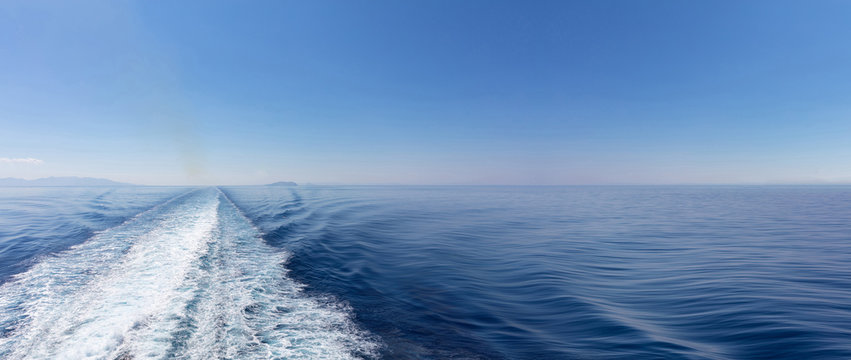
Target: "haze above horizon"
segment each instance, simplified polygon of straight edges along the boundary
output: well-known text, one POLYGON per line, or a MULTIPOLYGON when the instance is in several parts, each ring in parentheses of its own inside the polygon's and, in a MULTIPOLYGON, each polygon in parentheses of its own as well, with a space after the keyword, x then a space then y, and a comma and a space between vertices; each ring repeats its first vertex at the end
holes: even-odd
POLYGON ((851 89, 850 2, 830 1, 653 1, 539 1, 528 3, 500 1, 363 1, 152 2, 140 1, 70 3, 14 0, 0 5, 0 177, 80 176, 151 185, 265 184, 283 180, 301 183, 372 184, 722 184, 851 183, 851 89))

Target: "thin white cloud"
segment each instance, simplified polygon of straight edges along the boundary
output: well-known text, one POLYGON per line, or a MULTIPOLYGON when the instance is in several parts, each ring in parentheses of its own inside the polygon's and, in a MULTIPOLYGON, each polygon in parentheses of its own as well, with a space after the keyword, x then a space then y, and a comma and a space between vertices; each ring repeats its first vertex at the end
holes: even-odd
POLYGON ((39 159, 31 158, 8 158, 0 157, 0 163, 11 164, 23 164, 40 165, 44 163, 44 161, 39 159))

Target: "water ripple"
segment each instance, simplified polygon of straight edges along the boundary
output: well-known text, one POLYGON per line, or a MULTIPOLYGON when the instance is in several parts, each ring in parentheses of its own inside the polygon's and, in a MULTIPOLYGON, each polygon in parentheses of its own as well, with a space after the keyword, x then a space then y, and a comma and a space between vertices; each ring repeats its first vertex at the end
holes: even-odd
POLYGON ((309 285, 309 291, 333 294, 354 306, 357 320, 388 344, 382 353, 389 358, 587 358, 591 359, 640 358, 727 359, 750 358, 814 358, 837 359, 851 358, 851 266, 851 190, 847 187, 302 187, 284 192, 247 188, 227 188, 228 195, 256 221, 270 244, 292 250, 292 276, 309 285), (289 212, 296 195, 299 214, 289 212))

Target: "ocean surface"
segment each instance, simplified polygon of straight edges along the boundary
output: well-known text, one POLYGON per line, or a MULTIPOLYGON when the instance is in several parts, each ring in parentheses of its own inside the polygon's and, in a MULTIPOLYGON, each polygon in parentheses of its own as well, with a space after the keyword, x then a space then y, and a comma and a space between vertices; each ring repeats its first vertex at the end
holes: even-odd
POLYGON ((851 359, 851 187, 835 186, 602 186, 548 187, 259 186, 206 188, 135 187, 82 187, 0 188, 0 358, 5 359, 486 359, 851 359))

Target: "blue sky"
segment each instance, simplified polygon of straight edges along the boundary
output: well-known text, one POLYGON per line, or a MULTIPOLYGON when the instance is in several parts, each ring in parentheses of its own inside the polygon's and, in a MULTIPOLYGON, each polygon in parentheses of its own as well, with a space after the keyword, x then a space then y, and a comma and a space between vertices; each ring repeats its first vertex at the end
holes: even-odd
POLYGON ((390 1, 109 1, 75 2, 11 0, 0 3, 0 177, 91 176, 144 184, 257 184, 283 180, 316 183, 371 184, 633 184, 726 183, 828 183, 851 181, 851 1, 390 1))

